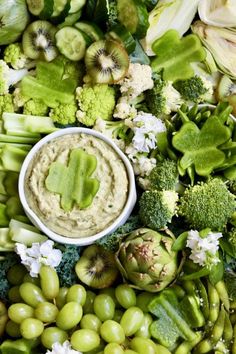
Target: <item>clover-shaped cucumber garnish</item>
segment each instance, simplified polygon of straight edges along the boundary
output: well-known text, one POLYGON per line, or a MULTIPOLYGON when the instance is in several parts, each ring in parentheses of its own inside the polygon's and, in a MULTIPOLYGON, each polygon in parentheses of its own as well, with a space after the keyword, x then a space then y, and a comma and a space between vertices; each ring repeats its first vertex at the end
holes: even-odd
POLYGON ((46 188, 51 192, 57 193, 61 196, 60 201, 61 206, 66 212, 71 211, 75 202, 81 210, 82 209, 89 207, 98 191, 100 183, 96 178, 90 178, 97 166, 97 160, 95 156, 88 154, 83 149, 73 149, 70 154, 68 166, 65 165, 59 162, 53 162, 49 169, 49 173, 45 181, 46 188))

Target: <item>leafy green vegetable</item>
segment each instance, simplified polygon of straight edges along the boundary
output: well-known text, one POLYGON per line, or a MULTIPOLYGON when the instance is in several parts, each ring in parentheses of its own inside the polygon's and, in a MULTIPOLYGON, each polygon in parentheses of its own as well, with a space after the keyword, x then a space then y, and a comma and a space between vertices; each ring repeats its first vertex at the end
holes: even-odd
POLYGON ((90 155, 81 149, 75 149, 71 151, 69 159, 68 167, 58 162, 55 162, 51 164, 48 175, 45 181, 46 187, 49 191, 60 194, 61 196, 61 207, 66 211, 70 211, 72 208, 75 201, 78 204, 80 208, 85 208, 90 205, 99 188, 99 181, 95 178, 91 178, 91 176, 95 170, 97 165, 97 161, 95 155, 90 155))
POLYGON ((56 268, 57 273, 59 277, 60 285, 61 287, 66 286, 70 286, 77 283, 78 282, 78 278, 75 272, 75 266, 80 257, 80 254, 81 248, 77 246, 71 245, 67 245, 63 246, 58 244, 56 247, 62 250, 62 259, 60 263, 56 268))
POLYGON ((10 268, 14 265, 21 262, 20 261, 20 260, 16 253, 15 253, 9 252, 11 253, 4 253, 4 259, 2 260, 0 260, 0 280, 1 278, 0 287, 0 299, 7 302, 8 298, 7 294, 10 287, 10 285, 7 279, 7 273, 10 268))
POLYGON ((178 32, 175 30, 168 30, 163 36, 153 42, 152 48, 157 57, 152 61, 151 65, 154 72, 161 72, 163 69, 163 80, 170 81, 174 82, 178 80, 182 80, 191 78, 194 74, 194 71, 190 64, 192 62, 202 61, 206 58, 206 53, 200 42, 199 38, 195 35, 191 34, 186 36, 181 39, 178 32))

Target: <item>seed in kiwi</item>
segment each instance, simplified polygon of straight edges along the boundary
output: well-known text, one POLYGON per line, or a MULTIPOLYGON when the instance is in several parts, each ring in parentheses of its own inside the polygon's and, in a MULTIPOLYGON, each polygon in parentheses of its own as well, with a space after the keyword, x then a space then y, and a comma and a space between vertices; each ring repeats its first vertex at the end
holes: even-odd
POLYGON ((91 245, 85 249, 75 267, 75 270, 78 277, 83 283, 91 287, 98 289, 106 288, 113 284, 118 274, 118 270, 115 263, 114 255, 110 252, 97 245, 91 245))
POLYGON ((125 49, 121 44, 116 41, 112 40, 100 40, 91 44, 88 48, 85 55, 85 62, 87 73, 93 82, 98 83, 104 83, 111 84, 116 82, 120 80, 124 77, 128 70, 129 64, 129 58, 127 53, 125 49))
POLYGON ((23 34, 22 41, 23 50, 26 56, 32 59, 42 59, 48 61, 52 61, 58 54, 58 52, 55 43, 55 34, 57 30, 52 24, 47 21, 39 20, 31 23, 27 28, 23 34))

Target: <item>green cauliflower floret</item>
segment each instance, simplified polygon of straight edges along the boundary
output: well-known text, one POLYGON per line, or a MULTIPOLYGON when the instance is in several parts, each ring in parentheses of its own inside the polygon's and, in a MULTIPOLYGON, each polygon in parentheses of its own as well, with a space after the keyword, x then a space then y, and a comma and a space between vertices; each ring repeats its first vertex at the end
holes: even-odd
POLYGON ((13 99, 12 95, 8 93, 8 94, 3 95, 1 96, 0 94, 0 117, 1 117, 3 112, 14 112, 14 106, 13 99))
POLYGON ((4 60, 0 60, 0 95, 8 94, 10 86, 14 85, 18 82, 22 80, 24 76, 26 76, 28 74, 28 70, 26 69, 14 70, 16 69, 11 69, 4 60))
POLYGON ((21 89, 18 87, 16 87, 15 90, 14 89, 12 96, 13 94, 13 102, 15 107, 20 108, 24 106, 26 102, 30 100, 30 97, 27 97, 23 95, 21 89))
POLYGON ((233 214, 236 208, 235 196, 231 194, 224 182, 218 178, 213 178, 206 182, 202 182, 186 189, 183 195, 180 199, 178 214, 179 216, 183 216, 189 227, 199 230, 209 228, 214 231, 222 231, 233 214))
POLYGON ((183 102, 180 94, 173 86, 171 82, 160 80, 162 79, 156 79, 154 82, 154 87, 146 92, 146 103, 148 108, 152 114, 156 116, 164 114, 165 115, 169 115, 173 111, 177 111, 180 107, 183 102))
POLYGON ((76 97, 78 101, 79 109, 76 114, 78 121, 87 126, 94 126, 96 119, 112 120, 112 116, 115 105, 115 89, 107 84, 98 84, 91 86, 85 85, 76 89, 76 97))
POLYGON ((49 115, 52 119, 55 122, 62 125, 72 124, 75 123, 76 119, 76 114, 78 107, 75 101, 74 103, 62 104, 63 103, 58 104, 55 108, 53 108, 50 110, 49 115))
POLYGON ((195 76, 189 79, 185 80, 181 80, 177 82, 174 86, 179 92, 184 100, 187 101, 197 103, 208 101, 208 97, 211 97, 213 93, 213 86, 211 82, 204 77, 202 76, 195 75, 195 76))
POLYGON ((75 272, 75 266, 80 257, 80 251, 81 251, 80 247, 73 245, 65 245, 62 249, 61 245, 56 245, 58 246, 56 247, 61 249, 63 253, 62 255, 62 259, 60 263, 56 268, 57 273, 59 278, 60 284, 61 287, 66 286, 70 286, 78 282, 78 278, 75 272))
POLYGON ((20 43, 12 43, 5 48, 4 52, 4 56, 3 58, 5 62, 15 69, 21 69, 27 67, 27 66, 31 61, 24 53, 22 47, 20 43))
POLYGON ((48 114, 49 108, 42 100, 38 99, 30 99, 24 104, 23 109, 23 114, 29 115, 42 116, 47 116, 48 114))
POLYGON ((151 191, 145 191, 141 196, 139 203, 139 216, 141 221, 145 226, 155 230, 158 230, 166 227, 168 223, 170 223, 172 218, 176 212, 176 206, 178 199, 178 194, 174 191, 161 191, 153 190, 151 191))

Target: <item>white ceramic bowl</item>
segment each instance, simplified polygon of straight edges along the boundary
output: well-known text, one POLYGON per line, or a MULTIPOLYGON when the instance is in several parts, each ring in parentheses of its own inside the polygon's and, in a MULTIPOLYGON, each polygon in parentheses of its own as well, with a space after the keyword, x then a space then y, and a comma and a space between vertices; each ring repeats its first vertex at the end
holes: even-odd
POLYGON ((104 236, 112 233, 120 226, 126 222, 132 211, 137 199, 134 172, 131 163, 121 150, 116 145, 113 141, 102 134, 94 130, 86 128, 75 127, 71 128, 65 128, 52 133, 43 138, 30 150, 23 163, 20 173, 18 186, 20 199, 26 214, 33 224, 51 239, 57 242, 67 244, 72 244, 80 246, 83 246, 91 244, 104 236), (129 182, 127 201, 123 210, 116 220, 107 228, 91 236, 84 237, 72 238, 60 235, 49 229, 40 219, 34 211, 30 208, 26 198, 24 188, 25 180, 25 176, 30 163, 38 151, 44 144, 49 142, 55 138, 70 134, 80 134, 82 133, 91 135, 101 139, 108 144, 114 149, 125 165, 129 182))

